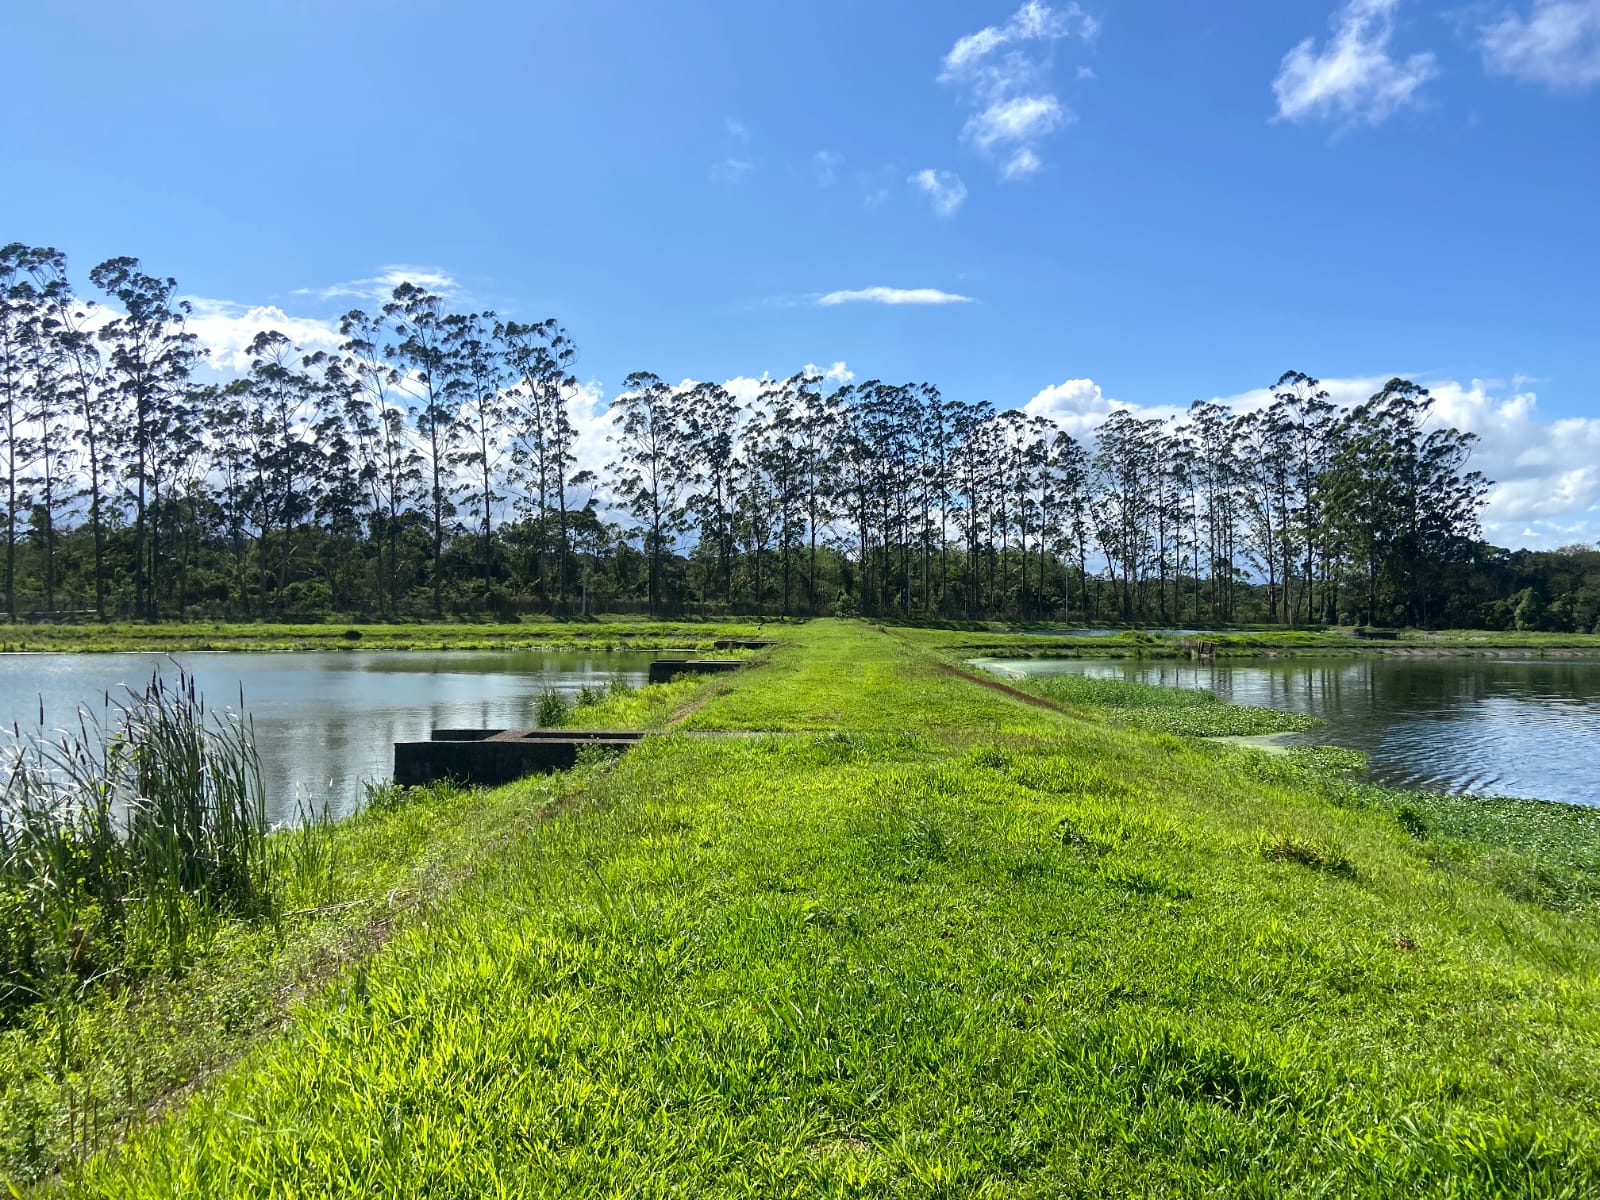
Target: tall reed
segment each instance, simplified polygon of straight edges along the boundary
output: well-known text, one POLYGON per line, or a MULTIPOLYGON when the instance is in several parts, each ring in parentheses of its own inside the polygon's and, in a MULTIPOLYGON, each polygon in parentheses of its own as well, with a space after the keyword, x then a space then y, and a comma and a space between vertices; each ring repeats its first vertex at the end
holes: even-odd
POLYGON ((177 968, 191 952, 205 929, 223 915, 254 915, 272 909, 271 869, 260 770, 251 723, 241 712, 209 713, 192 677, 180 669, 175 686, 156 673, 142 690, 129 689, 125 699, 106 698, 104 719, 79 712, 77 727, 51 738, 16 731, 0 788, 0 1021, 56 991, 158 967, 177 968))

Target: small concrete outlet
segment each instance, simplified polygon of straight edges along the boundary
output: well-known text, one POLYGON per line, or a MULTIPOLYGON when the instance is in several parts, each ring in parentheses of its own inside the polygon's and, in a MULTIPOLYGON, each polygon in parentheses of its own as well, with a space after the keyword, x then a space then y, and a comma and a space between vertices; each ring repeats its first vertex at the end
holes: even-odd
POLYGON ((574 765, 580 748, 592 746, 623 750, 637 744, 644 734, 638 731, 543 729, 502 730, 482 729, 436 729, 428 741, 394 743, 394 781, 401 786, 415 786, 445 779, 480 785, 503 784, 528 775, 565 769, 574 765))

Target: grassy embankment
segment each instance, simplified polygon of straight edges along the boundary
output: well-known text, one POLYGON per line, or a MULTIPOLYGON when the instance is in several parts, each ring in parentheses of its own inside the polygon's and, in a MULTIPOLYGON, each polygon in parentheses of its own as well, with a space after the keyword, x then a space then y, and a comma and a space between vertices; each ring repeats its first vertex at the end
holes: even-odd
POLYGON ((631 618, 605 616, 588 619, 531 619, 518 623, 289 624, 206 622, 146 624, 132 623, 0 626, 0 652, 257 651, 310 650, 493 650, 537 647, 610 649, 710 648, 717 639, 766 637, 782 627, 780 622, 682 620, 654 622, 631 618))
POLYGON ((1381 654, 1400 656, 1458 656, 1524 654, 1534 657, 1600 655, 1600 635, 1470 630, 1399 630, 1392 639, 1362 638, 1349 628, 1307 629, 1255 626, 1183 636, 1129 628, 1109 635, 1091 634, 1080 627, 1046 623, 964 622, 888 622, 884 624, 913 645, 940 652, 964 652, 970 656, 1187 657, 1198 642, 1210 643, 1219 657, 1270 655, 1381 654))
POLYGON ((319 985, 246 1058, 68 1182, 91 1194, 735 1195, 1590 1195, 1600 1188, 1600 929, 1592 908, 1521 901, 1420 842, 1385 811, 1339 803, 1262 756, 1139 728, 1096 703, 1059 712, 974 683, 903 639, 856 624, 819 622, 803 629, 763 669, 702 684, 709 699, 682 722, 691 729, 772 731, 770 738, 654 739, 610 766, 357 819, 400 858, 408 849, 385 821, 439 822, 446 860, 424 902, 385 907, 383 947, 319 985))

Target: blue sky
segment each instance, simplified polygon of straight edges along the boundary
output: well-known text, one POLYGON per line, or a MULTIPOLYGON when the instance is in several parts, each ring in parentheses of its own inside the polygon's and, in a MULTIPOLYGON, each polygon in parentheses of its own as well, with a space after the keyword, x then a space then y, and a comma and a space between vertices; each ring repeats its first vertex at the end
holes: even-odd
POLYGON ((1000 2, 412 4, 338 3, 19 6, 8 15, 10 103, 0 118, 8 165, 1 236, 62 247, 80 276, 104 256, 133 253, 201 300, 199 330, 224 349, 265 310, 307 340, 402 267, 453 289, 462 304, 563 321, 577 338, 597 413, 628 371, 736 381, 839 361, 858 376, 932 380, 952 397, 1044 410, 1086 430, 1115 402, 1158 411, 1201 398, 1246 396, 1290 367, 1323 376, 1345 398, 1396 372, 1436 385, 1447 416, 1486 435, 1482 465, 1504 483, 1490 511, 1490 532, 1505 543, 1552 544, 1600 535, 1600 0, 1294 2, 1058 4, 1000 2))

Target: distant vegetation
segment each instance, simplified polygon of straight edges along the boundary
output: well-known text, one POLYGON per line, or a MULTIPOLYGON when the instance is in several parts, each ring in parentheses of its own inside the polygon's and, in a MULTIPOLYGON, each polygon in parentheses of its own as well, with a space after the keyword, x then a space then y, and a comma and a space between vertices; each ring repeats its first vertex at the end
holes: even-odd
POLYGON ((278 331, 254 338, 245 376, 219 383, 205 365, 175 280, 149 275, 136 258, 109 259, 74 286, 61 252, 14 243, 0 250, 0 515, 3 519, 2 615, 15 619, 371 619, 607 611, 713 615, 770 613, 1222 623, 1417 625, 1588 632, 1600 618, 1600 554, 1583 546, 1549 554, 1500 551, 1481 542, 1478 515, 1489 482, 1469 468, 1474 436, 1434 424, 1427 390, 1397 378, 1356 409, 1338 410, 1310 375, 1284 373, 1267 408, 1243 413, 1202 402, 1171 423, 1114 412, 1089 443, 1020 410, 944 396, 932 383, 831 382, 811 370, 772 380, 748 403, 713 382, 676 386, 647 371, 630 375, 613 401, 610 461, 599 476, 576 461, 577 343, 554 318, 525 323, 490 312, 453 312, 444 297, 404 282, 378 312, 347 312, 338 351, 306 350, 278 331))

